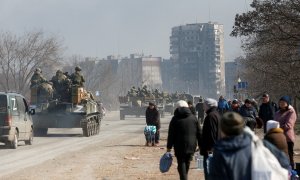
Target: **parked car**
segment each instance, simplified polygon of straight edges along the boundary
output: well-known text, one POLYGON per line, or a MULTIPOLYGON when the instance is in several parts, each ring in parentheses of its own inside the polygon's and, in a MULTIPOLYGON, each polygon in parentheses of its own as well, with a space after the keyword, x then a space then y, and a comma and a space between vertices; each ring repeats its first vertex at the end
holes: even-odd
POLYGON ((24 97, 20 94, 16 93, 12 93, 0 92, 0 142, 4 143, 11 148, 16 149, 19 141, 25 141, 25 145, 32 145, 33 141, 33 125, 31 116, 35 113, 34 109, 30 110, 27 102, 24 97))

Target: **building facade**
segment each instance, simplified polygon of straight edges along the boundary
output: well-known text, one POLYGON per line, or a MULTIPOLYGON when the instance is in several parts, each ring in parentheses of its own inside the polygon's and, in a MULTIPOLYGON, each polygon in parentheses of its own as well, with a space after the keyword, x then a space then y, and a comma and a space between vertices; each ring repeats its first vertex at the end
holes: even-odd
POLYGON ((122 95, 123 94, 125 94, 132 86, 139 87, 146 85, 147 86, 151 89, 162 89, 162 84, 161 63, 162 59, 161 57, 157 57, 147 56, 141 55, 131 54, 129 58, 128 57, 120 59, 118 67, 118 72, 121 82, 122 95))
POLYGON ((174 91, 181 91, 197 95, 201 95, 205 97, 212 97, 216 98, 225 93, 225 75, 224 52, 224 37, 223 25, 216 23, 198 23, 196 24, 190 24, 178 26, 172 28, 172 33, 170 37, 170 47, 171 61, 176 64, 177 77, 175 77, 176 81, 176 87, 174 87, 174 91))
POLYGON ((236 95, 236 93, 234 91, 234 85, 237 91, 238 78, 237 67, 237 63, 235 62, 226 62, 225 65, 225 74, 226 92, 226 98, 228 99, 232 99, 237 98, 236 95))

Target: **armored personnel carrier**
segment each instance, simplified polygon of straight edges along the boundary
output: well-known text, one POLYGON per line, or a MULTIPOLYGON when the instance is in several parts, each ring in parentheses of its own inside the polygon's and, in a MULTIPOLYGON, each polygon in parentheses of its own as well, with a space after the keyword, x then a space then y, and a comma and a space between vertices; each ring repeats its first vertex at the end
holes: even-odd
POLYGON ((183 93, 177 93, 177 92, 170 95, 169 96, 167 101, 166 102, 165 107, 165 111, 166 113, 170 113, 172 116, 176 108, 175 106, 176 102, 180 100, 191 101, 192 101, 194 105, 194 102, 197 102, 199 101, 195 101, 194 97, 192 96, 194 95, 183 93))
POLYGON ((47 135, 48 129, 51 128, 82 128, 83 134, 86 137, 98 134, 100 130, 101 121, 103 117, 102 108, 99 102, 95 101, 92 94, 86 91, 84 88, 76 86, 72 86, 63 98, 53 98, 53 90, 51 93, 51 85, 47 87, 47 84, 43 83, 41 85, 37 86, 31 88, 31 105, 35 110, 36 114, 33 119, 34 134, 37 136, 43 136, 47 135))
POLYGON ((151 102, 155 103, 159 112, 161 117, 164 117, 164 103, 162 98, 148 97, 133 97, 125 96, 121 96, 119 97, 120 107, 120 118, 121 120, 125 120, 125 117, 128 116, 134 116, 136 117, 145 116, 145 113, 148 106, 149 102, 151 102))

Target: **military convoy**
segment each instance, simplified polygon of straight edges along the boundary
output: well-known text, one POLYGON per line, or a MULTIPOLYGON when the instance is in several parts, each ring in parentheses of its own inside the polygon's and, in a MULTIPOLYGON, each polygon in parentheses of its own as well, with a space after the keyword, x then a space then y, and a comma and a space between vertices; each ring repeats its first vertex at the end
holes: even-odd
POLYGON ((191 94, 184 93, 179 93, 177 92, 170 94, 167 99, 166 101, 165 108, 165 112, 170 113, 172 116, 176 108, 175 105, 176 102, 180 100, 190 101, 194 103, 195 102, 196 102, 194 98, 191 94))
POLYGON ((161 117, 164 117, 166 113, 173 114, 175 109, 175 103, 179 100, 193 101, 193 96, 189 94, 183 93, 178 93, 178 92, 171 94, 165 92, 161 92, 157 89, 153 90, 152 91, 147 89, 147 86, 143 86, 143 88, 138 88, 137 90, 134 86, 128 92, 126 96, 119 96, 120 108, 120 120, 124 120, 126 116, 137 116, 135 117, 145 116, 145 112, 148 106, 149 102, 153 102, 157 107, 157 108, 160 113, 161 117))
POLYGON ((36 114, 33 118, 34 134, 37 136, 46 136, 49 128, 82 128, 83 134, 86 137, 98 134, 100 130, 101 121, 103 117, 102 108, 99 102, 96 101, 91 93, 87 91, 80 85, 84 82, 74 83, 72 79, 69 79, 59 72, 57 72, 57 81, 52 82, 45 82, 45 81, 37 83, 31 86, 31 106, 33 106, 35 110, 36 114), (60 88, 59 89, 57 85, 55 90, 52 85, 56 83, 58 83, 60 88))
POLYGON ((147 89, 147 86, 144 86, 142 89, 138 88, 139 89, 135 89, 133 86, 126 96, 119 96, 120 108, 120 119, 124 121, 126 116, 137 116, 135 117, 145 116, 145 112, 148 106, 149 102, 153 102, 156 106, 159 112, 161 117, 164 117, 164 105, 165 103, 161 93, 160 93, 157 88, 156 90, 151 92, 151 91, 147 89))

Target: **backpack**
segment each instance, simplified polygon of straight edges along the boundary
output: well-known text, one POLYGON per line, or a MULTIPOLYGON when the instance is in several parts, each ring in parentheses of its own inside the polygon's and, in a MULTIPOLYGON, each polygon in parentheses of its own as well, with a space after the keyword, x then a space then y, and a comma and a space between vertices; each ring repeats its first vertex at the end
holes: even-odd
POLYGON ((264 146, 262 140, 258 139, 260 138, 253 133, 250 129, 246 127, 245 132, 252 136, 252 149, 251 147, 252 154, 251 152, 252 158, 252 179, 255 180, 287 180, 288 178, 288 170, 282 168, 276 157, 271 153, 269 149, 264 146))

